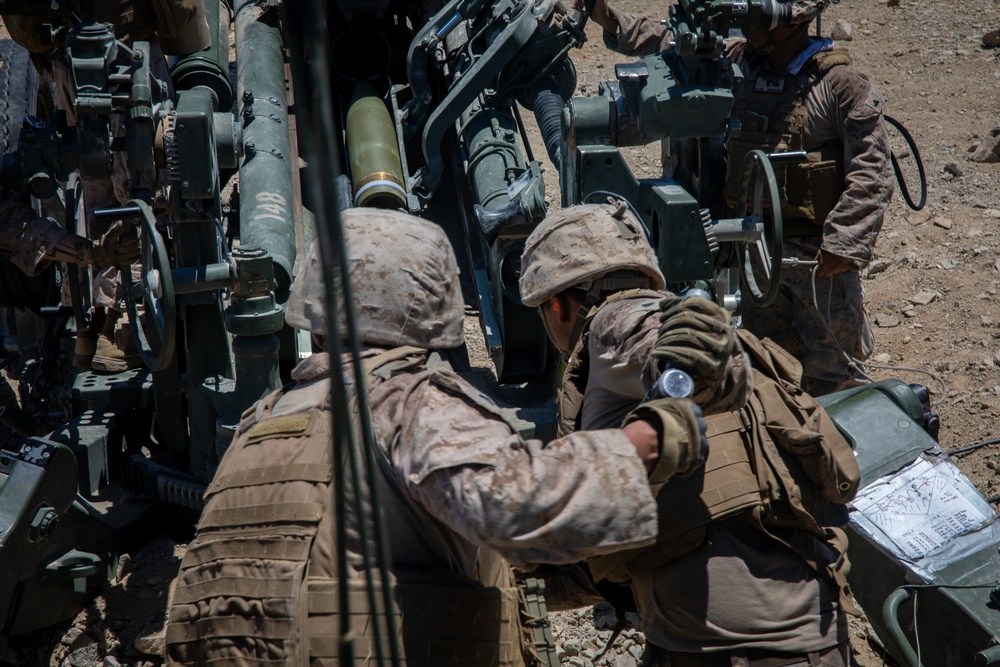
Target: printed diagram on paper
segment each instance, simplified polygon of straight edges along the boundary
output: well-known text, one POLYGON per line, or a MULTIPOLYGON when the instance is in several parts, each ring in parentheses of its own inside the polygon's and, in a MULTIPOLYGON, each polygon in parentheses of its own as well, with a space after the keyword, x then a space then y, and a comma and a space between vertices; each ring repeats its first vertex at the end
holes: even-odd
POLYGON ((851 504, 885 535, 901 554, 912 560, 924 557, 955 536, 975 529, 994 516, 993 510, 971 483, 952 463, 944 462, 935 465, 924 459, 919 459, 895 476, 870 485, 851 504))

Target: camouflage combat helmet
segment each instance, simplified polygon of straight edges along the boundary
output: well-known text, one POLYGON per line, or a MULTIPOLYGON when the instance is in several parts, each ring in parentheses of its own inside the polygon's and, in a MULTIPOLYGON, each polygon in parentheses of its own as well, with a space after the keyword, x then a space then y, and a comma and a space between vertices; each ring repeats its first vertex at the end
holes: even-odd
POLYGON ((665 282, 641 223, 623 202, 598 205, 579 205, 560 210, 547 216, 527 238, 522 255, 519 285, 522 301, 527 307, 538 307, 550 298, 570 288, 611 290, 643 286, 658 290, 664 288, 665 282))
MULTIPOLYGON (((402 212, 367 208, 353 208, 342 213, 358 335, 361 341, 369 345, 390 346, 410 345, 434 349, 457 347, 463 340, 464 305, 459 284, 456 259, 448 238, 439 226, 402 212)), ((293 283, 285 317, 287 323, 297 328, 325 335, 327 328, 325 291, 323 287, 318 245, 314 243, 303 267, 293 283)))

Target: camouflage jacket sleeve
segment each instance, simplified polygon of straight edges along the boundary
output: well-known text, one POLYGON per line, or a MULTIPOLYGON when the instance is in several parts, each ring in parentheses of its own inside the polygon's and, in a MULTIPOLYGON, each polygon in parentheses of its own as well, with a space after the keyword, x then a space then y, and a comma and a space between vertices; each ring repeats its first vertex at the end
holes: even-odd
POLYGON ((875 243, 883 222, 883 217, 894 190, 895 180, 891 165, 889 140, 883 116, 884 99, 881 92, 861 73, 851 66, 839 66, 831 69, 822 80, 832 98, 833 126, 840 136, 844 146, 845 188, 836 206, 825 221, 822 248, 830 253, 851 260, 859 270, 873 259, 875 243))
POLYGON ((575 434, 547 443, 523 439, 486 402, 476 399, 477 391, 453 374, 438 374, 450 377, 451 389, 432 379, 407 388, 406 383, 397 383, 400 396, 379 396, 380 408, 373 410, 373 425, 383 447, 387 448, 394 472, 406 493, 430 515, 474 544, 490 547, 514 563, 569 563, 619 549, 650 544, 657 534, 656 506, 648 484, 645 468, 622 431, 615 429, 575 434))
MULTIPOLYGON (((582 429, 601 428, 620 424, 625 415, 639 403, 659 376, 659 369, 652 353, 658 337, 660 322, 660 305, 662 298, 680 300, 676 295, 668 294, 660 298, 629 298, 610 303, 601 309, 591 323, 588 341, 590 368, 583 404, 582 429)), ((714 387, 706 387, 693 397, 707 415, 738 409, 746 402, 752 389, 749 359, 737 343, 728 361, 723 382, 714 387)), ((725 313, 720 309, 720 318, 725 318, 725 313)))
POLYGON ((0 251, 5 255, 21 270, 29 275, 35 275, 48 266, 47 253, 68 233, 50 218, 38 216, 28 205, 14 201, 0 202, 0 251))
POLYGON ((606 47, 628 56, 643 57, 666 50, 672 45, 673 35, 670 29, 658 20, 645 17, 638 17, 634 15, 609 6, 608 11, 610 15, 618 24, 617 34, 613 34, 605 30, 603 34, 606 47))

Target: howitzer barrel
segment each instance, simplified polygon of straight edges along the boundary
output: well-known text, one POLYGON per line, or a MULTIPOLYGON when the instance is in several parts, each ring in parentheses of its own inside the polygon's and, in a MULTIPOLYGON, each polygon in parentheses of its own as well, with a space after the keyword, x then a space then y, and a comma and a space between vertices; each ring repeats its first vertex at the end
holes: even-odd
POLYGON ((236 4, 237 81, 242 108, 244 157, 240 166, 240 186, 241 194, 240 217, 241 245, 262 248, 274 259, 278 299, 283 301, 287 296, 296 254, 296 238, 293 213, 295 204, 292 183, 291 153, 287 110, 284 65, 284 49, 279 29, 268 20, 267 12, 274 11, 251 0, 242 0, 236 4))

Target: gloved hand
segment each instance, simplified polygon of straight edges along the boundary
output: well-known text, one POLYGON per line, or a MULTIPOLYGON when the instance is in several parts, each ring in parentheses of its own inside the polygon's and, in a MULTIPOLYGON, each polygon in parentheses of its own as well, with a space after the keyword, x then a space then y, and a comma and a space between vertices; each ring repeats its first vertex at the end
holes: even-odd
POLYGON ((128 266, 139 258, 140 248, 138 234, 135 226, 122 220, 118 220, 94 243, 92 250, 94 268, 102 269, 114 266, 128 266))
POLYGON ((660 437, 660 451, 659 458, 649 477, 650 485, 656 489, 673 476, 689 474, 695 470, 703 463, 708 452, 709 443, 706 435, 707 425, 697 404, 685 399, 660 398, 641 404, 626 416, 624 425, 640 420, 650 423, 657 431, 660 437))
POLYGON ((729 314, 720 306, 702 297, 691 297, 683 299, 664 299, 659 334, 652 354, 658 360, 661 370, 670 367, 686 371, 695 384, 694 393, 695 397, 706 387, 715 387, 724 380, 725 374, 736 339, 736 333, 730 323, 729 314))

